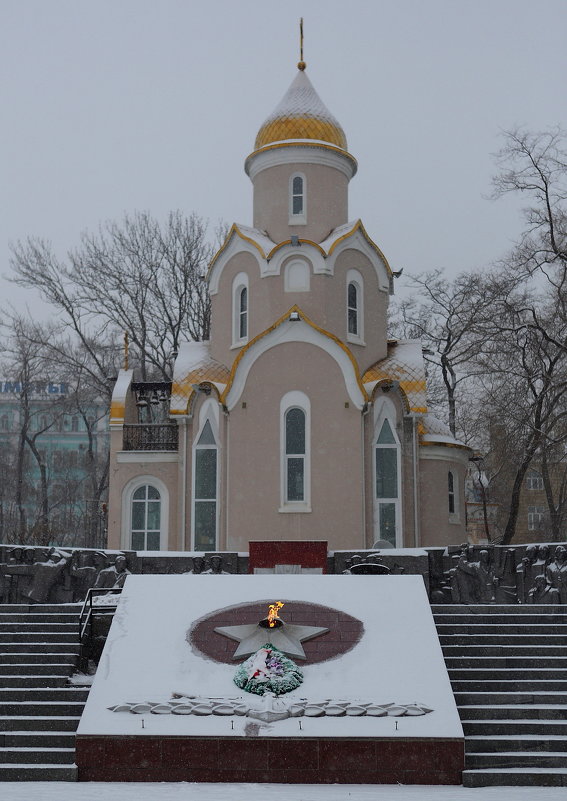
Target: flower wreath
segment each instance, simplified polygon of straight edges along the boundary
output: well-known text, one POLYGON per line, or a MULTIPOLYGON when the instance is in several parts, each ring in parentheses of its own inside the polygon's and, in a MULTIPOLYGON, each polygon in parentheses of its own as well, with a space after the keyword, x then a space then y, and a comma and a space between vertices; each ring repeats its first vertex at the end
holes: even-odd
POLYGON ((303 675, 298 666, 270 643, 267 643, 240 665, 235 674, 234 681, 237 686, 247 692, 263 695, 269 691, 279 695, 293 691, 303 682, 303 675))

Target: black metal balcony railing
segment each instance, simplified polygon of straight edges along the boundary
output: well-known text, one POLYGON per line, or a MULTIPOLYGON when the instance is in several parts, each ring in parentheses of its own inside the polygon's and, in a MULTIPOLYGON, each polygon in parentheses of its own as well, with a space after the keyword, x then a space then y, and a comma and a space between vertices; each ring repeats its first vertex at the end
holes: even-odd
POLYGON ((125 424, 123 431, 123 449, 133 451, 176 451, 178 448, 178 428, 176 423, 170 423, 168 424, 125 424))

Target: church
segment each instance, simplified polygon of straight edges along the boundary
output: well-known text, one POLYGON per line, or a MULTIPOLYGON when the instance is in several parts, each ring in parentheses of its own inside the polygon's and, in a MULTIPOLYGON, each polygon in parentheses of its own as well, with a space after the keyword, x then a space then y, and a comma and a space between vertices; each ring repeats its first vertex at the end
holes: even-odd
POLYGON ((452 436, 446 425, 428 413, 425 368, 420 341, 389 340, 387 329, 388 306, 395 276, 387 259, 360 221, 348 219, 349 184, 357 171, 357 161, 349 152, 344 129, 319 97, 302 62, 286 94, 258 130, 253 150, 243 164, 253 188, 253 225, 234 224, 211 263, 208 278, 212 306, 210 341, 184 343, 177 356, 171 383, 136 384, 132 370, 122 369, 114 387, 110 415, 111 445, 108 547, 140 551, 247 551, 250 540, 325 540, 331 550, 441 546, 465 542, 465 477, 470 450, 452 436))

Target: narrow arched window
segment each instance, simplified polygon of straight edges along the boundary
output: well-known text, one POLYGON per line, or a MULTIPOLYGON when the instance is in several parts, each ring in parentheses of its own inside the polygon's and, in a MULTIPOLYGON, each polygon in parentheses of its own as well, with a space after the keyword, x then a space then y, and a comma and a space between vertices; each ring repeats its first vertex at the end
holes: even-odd
POLYGON ((286 393, 280 401, 281 428, 281 512, 310 512, 310 457, 310 402, 308 397, 302 392, 296 390, 286 393))
POLYGON ((294 176, 292 183, 292 215, 302 215, 304 210, 303 180, 302 176, 294 176))
POLYGON ((301 174, 293 174, 290 179, 289 219, 289 224, 304 224, 306 221, 306 183, 305 176, 301 174))
POLYGON ((455 489, 455 478, 453 472, 449 470, 448 475, 448 508, 450 514, 455 514, 456 510, 455 489))
POLYGON ((142 485, 135 490, 132 496, 131 509, 131 546, 133 550, 160 550, 161 520, 161 496, 157 488, 151 485, 142 485))
POLYGON ((348 333, 358 336, 359 332, 358 315, 358 290, 357 285, 353 282, 348 283, 347 302, 348 333))
POLYGON ((290 408, 285 414, 285 435, 286 489, 285 498, 287 502, 305 501, 305 465, 306 439, 305 412, 299 408, 290 408))
POLYGON ((400 523, 400 471, 399 444, 394 433, 392 426, 388 418, 384 418, 378 425, 375 446, 375 529, 376 539, 386 540, 394 546, 397 544, 397 534, 400 523))
POLYGON ((364 313, 363 304, 364 300, 363 293, 363 278, 361 274, 358 270, 351 269, 347 271, 346 282, 346 318, 347 340, 356 344, 364 345, 364 313))
POLYGON ((239 338, 244 339, 248 336, 248 291, 247 287, 243 287, 240 291, 239 302, 239 338))
POLYGON ((210 420, 207 419, 196 442, 194 453, 194 550, 200 551, 215 550, 217 535, 217 497, 218 449, 210 420))
POLYGON ((232 347, 239 347, 246 343, 248 339, 249 327, 249 302, 248 275, 243 272, 234 277, 232 288, 232 347))

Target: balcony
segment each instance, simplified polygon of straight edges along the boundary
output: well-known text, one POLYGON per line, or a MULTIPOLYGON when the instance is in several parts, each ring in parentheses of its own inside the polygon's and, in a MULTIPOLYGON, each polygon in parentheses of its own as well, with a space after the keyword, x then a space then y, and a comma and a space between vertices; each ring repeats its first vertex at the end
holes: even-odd
POLYGON ((178 428, 176 423, 158 424, 149 423, 149 424, 142 423, 140 424, 125 424, 123 428, 123 449, 127 451, 176 451, 178 448, 178 428))

